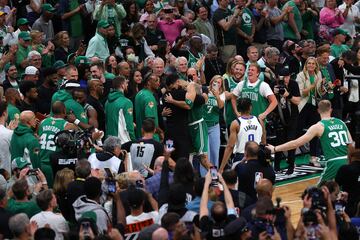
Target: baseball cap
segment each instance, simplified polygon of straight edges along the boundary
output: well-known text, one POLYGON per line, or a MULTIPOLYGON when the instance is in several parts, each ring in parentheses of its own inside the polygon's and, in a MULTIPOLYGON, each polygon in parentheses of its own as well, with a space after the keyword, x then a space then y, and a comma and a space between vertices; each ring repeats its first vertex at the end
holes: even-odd
POLYGON ((42 8, 43 11, 50 12, 52 13, 56 11, 56 7, 55 9, 51 4, 47 3, 43 4, 41 8, 42 8))
POLYGON ((19 33, 18 38, 21 39, 26 40, 24 41, 28 40, 31 40, 31 37, 29 33, 25 31, 23 31, 19 33))
POLYGON ((77 56, 75 59, 74 65, 75 64, 77 66, 81 64, 90 65, 90 63, 89 59, 85 56, 77 56))
POLYGON ((97 218, 97 217, 95 213, 91 211, 86 211, 88 212, 84 212, 81 216, 79 220, 80 221, 88 220, 89 221, 94 222, 92 223, 96 224, 97 218))
POLYGON ((25 70, 24 74, 27 75, 34 75, 38 74, 38 69, 36 67, 32 66, 29 66, 25 68, 25 70))
POLYGON ((278 70, 278 75, 281 76, 290 76, 291 75, 290 72, 289 68, 285 67, 278 70))
POLYGON ((63 85, 65 89, 74 88, 80 88, 80 86, 79 82, 72 80, 68 80, 66 81, 65 81, 63 85))
POLYGON ((17 157, 12 160, 12 170, 18 169, 22 169, 31 164, 28 161, 22 157, 17 157))
MULTIPOLYGON (((242 217, 240 217, 235 220, 229 223, 224 229, 225 236, 234 236, 236 235, 240 237, 241 234, 247 231, 248 231, 246 219, 242 217)), ((237 239, 239 239, 238 237, 237 239)))
POLYGON ((334 30, 332 34, 334 36, 341 35, 339 34, 346 36, 348 35, 348 32, 346 30, 339 28, 338 28, 334 30))
POLYGON ((12 65, 12 64, 8 62, 4 67, 4 72, 7 73, 12 65))
POLYGON ((1 11, 0 12, 0 16, 6 15, 8 13, 1 11))
POLYGON ((53 68, 57 70, 62 69, 60 68, 64 68, 68 65, 66 64, 61 60, 56 61, 53 65, 53 68))
POLYGON ((98 28, 108 28, 110 25, 108 21, 104 20, 100 20, 99 22, 98 20, 97 27, 98 28))
POLYGON ((29 22, 28 21, 26 18, 19 18, 17 21, 17 26, 26 25, 28 25, 29 22))

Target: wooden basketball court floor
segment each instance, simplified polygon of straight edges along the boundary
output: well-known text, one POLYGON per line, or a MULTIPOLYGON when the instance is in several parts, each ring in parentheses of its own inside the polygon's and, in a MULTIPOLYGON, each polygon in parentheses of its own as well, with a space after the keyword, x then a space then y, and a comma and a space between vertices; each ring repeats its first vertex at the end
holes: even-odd
POLYGON ((301 212, 303 205, 301 198, 301 196, 303 192, 307 187, 311 186, 316 185, 319 178, 320 177, 316 177, 314 178, 305 180, 287 184, 279 186, 276 186, 273 195, 273 199, 274 203, 276 203, 275 199, 279 196, 282 200, 280 204, 281 206, 284 205, 288 206, 291 210, 291 221, 294 227, 296 228, 301 212))

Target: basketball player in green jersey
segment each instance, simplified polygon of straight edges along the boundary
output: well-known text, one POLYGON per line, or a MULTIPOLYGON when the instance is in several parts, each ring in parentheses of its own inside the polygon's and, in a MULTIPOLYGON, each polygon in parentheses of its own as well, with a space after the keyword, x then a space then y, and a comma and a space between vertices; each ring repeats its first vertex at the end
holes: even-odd
POLYGON ((293 149, 303 145, 311 140, 315 137, 319 137, 325 159, 325 168, 320 178, 319 183, 330 180, 335 178, 337 172, 340 167, 348 163, 347 157, 348 151, 348 147, 352 142, 352 138, 345 123, 339 119, 331 117, 332 110, 330 101, 326 100, 321 100, 318 105, 318 111, 322 119, 317 123, 311 126, 304 135, 294 140, 278 146, 267 145, 267 148, 271 150, 272 153, 285 151, 293 149))
POLYGON ((50 160, 50 155, 58 150, 54 142, 54 136, 59 132, 65 130, 74 130, 78 129, 76 125, 69 122, 64 119, 66 116, 66 109, 64 103, 60 102, 61 101, 57 101, 52 104, 52 110, 53 116, 45 118, 39 125, 38 129, 38 133, 40 145, 39 157, 41 164, 41 170, 46 177, 49 187, 52 187, 53 181, 53 176, 57 173, 53 173, 52 170, 50 160))

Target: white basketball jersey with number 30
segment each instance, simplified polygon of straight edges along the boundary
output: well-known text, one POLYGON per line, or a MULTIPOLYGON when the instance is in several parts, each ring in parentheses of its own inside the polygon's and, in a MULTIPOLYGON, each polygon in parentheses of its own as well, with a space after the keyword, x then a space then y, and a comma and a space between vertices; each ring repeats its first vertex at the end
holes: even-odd
POLYGON ((258 120, 256 116, 252 116, 247 118, 244 117, 240 117, 237 119, 240 125, 240 130, 238 133, 237 137, 237 141, 234 149, 234 153, 244 153, 245 146, 246 142, 251 141, 257 142, 258 144, 261 142, 261 138, 263 133, 261 125, 258 120))

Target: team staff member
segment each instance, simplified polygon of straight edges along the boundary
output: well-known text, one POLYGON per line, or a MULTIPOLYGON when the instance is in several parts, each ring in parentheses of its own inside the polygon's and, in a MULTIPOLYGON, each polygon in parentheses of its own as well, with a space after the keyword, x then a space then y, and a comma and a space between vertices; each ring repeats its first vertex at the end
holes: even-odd
POLYGON ((263 127, 262 125, 256 117, 251 115, 252 108, 252 104, 250 98, 241 98, 237 100, 237 109, 241 116, 233 121, 230 127, 230 135, 229 140, 224 153, 221 165, 219 169, 222 173, 235 147, 235 154, 233 162, 237 162, 242 160, 244 156, 245 146, 246 142, 251 141, 256 142, 258 145, 261 141, 265 141, 264 136, 265 138, 263 127))
POLYGON ((53 116, 48 117, 43 120, 40 124, 38 128, 38 132, 40 147, 39 156, 39 160, 41 164, 41 170, 47 178, 48 186, 52 188, 53 180, 53 175, 52 168, 50 162, 50 157, 51 153, 56 152, 57 148, 54 142, 54 136, 59 132, 65 130, 75 130, 77 129, 76 125, 72 124, 65 120, 66 115, 66 111, 65 106, 61 101, 55 101, 52 106, 53 116))
POLYGON ((163 145, 159 142, 153 139, 154 134, 156 129, 154 120, 150 118, 143 120, 142 129, 142 137, 141 139, 126 143, 121 148, 125 150, 130 153, 133 169, 139 171, 141 175, 145 177, 149 177, 149 168, 154 170, 154 165, 156 158, 163 155, 164 149, 163 145))
POLYGON ((135 134, 133 120, 133 103, 129 99, 125 97, 124 92, 128 87, 128 81, 122 76, 117 76, 113 81, 113 85, 114 91, 108 95, 108 99, 105 105, 106 127, 106 132, 107 136, 115 136, 120 138, 122 144, 130 141, 135 140, 135 134))
POLYGON ((237 110, 236 103, 236 99, 239 97, 246 98, 250 98, 252 105, 252 110, 251 114, 259 118, 259 120, 265 120, 266 116, 274 110, 278 103, 276 98, 273 92, 268 84, 263 81, 259 79, 260 69, 259 65, 256 63, 251 63, 248 68, 248 78, 240 82, 232 92, 232 105, 233 109, 237 116, 241 116, 240 115, 237 110))
POLYGON ((330 101, 326 100, 321 100, 318 105, 318 109, 321 119, 319 122, 311 126, 304 135, 294 140, 278 146, 274 146, 270 145, 266 147, 273 153, 291 150, 303 145, 311 140, 315 137, 319 137, 324 155, 325 159, 325 168, 320 178, 319 183, 334 179, 340 167, 347 164, 348 144, 352 143, 352 138, 345 123, 339 119, 331 117, 332 110, 330 101))
POLYGON ((160 141, 159 132, 158 110, 158 106, 157 101, 154 96, 155 92, 159 89, 160 85, 160 81, 158 77, 151 71, 144 76, 144 88, 139 92, 137 94, 135 98, 135 103, 136 109, 135 107, 136 127, 136 137, 139 138, 141 137, 141 133, 142 125, 143 121, 148 118, 152 118, 154 120, 156 128, 156 133, 154 136, 154 140, 160 141))

